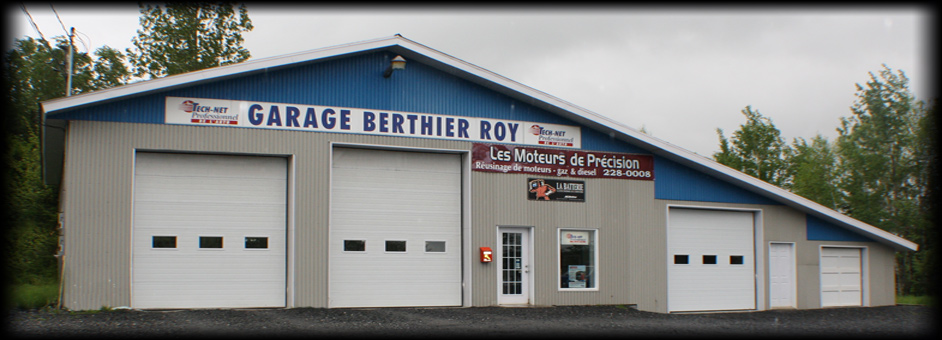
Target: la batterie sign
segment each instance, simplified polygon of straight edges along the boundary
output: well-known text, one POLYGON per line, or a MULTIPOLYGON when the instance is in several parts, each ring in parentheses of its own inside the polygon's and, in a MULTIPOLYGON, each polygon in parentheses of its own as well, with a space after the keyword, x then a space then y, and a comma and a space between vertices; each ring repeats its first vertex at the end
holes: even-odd
POLYGON ((369 109, 277 103, 197 98, 165 97, 165 123, 198 126, 215 126, 321 132, 345 133, 456 140, 476 142, 494 142, 579 149, 581 145, 581 132, 580 127, 552 124, 496 119, 369 109))

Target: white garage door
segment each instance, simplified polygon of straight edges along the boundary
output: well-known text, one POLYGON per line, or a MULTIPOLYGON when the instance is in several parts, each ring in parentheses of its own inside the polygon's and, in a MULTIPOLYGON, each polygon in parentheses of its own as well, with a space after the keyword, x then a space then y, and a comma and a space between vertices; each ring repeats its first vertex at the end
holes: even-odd
POLYGON ((135 165, 133 213, 132 288, 132 308, 223 308, 246 307, 284 307, 286 302, 286 208, 287 162, 284 158, 264 157, 150 153, 137 153, 135 165))
POLYGON ((862 306, 862 300, 861 250, 856 248, 823 247, 821 251, 820 270, 822 307, 839 306, 862 306))
POLYGON ((668 308, 670 312, 683 311, 736 310, 755 309, 754 217, 752 212, 671 208, 669 212, 668 239, 668 308))
POLYGON ((461 224, 461 172, 459 155, 443 154, 336 148, 333 153, 330 228, 329 307, 461 306, 460 228, 461 224))

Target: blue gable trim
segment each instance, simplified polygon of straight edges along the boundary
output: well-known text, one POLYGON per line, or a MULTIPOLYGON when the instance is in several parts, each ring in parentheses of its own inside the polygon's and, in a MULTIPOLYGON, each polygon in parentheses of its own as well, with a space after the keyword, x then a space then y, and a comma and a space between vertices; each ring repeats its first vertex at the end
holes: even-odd
POLYGON ((875 241, 859 234, 850 231, 844 228, 841 228, 810 215, 806 215, 806 235, 807 240, 829 241, 845 241, 868 242, 873 242, 875 241))
MULTIPOLYGON (((451 74, 418 62, 409 63, 406 70, 398 71, 389 78, 382 78, 382 72, 395 55, 384 50, 335 59, 299 65, 247 75, 232 77, 105 103, 49 115, 51 119, 104 121, 157 124, 164 124, 165 97, 170 96, 348 107, 405 112, 412 112, 539 122, 568 125, 580 125, 572 121, 451 74)), ((617 140, 610 135, 582 128, 582 148, 586 150, 649 154, 647 151, 617 140)))
POLYGON ((780 205, 780 203, 733 185, 729 183, 656 155, 654 159, 655 167, 655 199, 713 202, 752 204, 780 205))

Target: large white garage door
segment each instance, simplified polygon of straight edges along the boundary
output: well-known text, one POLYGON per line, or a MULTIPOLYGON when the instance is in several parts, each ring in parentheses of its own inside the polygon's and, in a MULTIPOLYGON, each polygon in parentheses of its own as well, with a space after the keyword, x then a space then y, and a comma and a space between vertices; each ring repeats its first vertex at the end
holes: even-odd
POLYGON ((825 247, 821 249, 820 270, 822 307, 839 306, 862 306, 862 289, 861 250, 856 248, 825 247))
POLYGON ((668 239, 668 308, 670 312, 683 311, 737 310, 756 309, 755 298, 754 221, 753 212, 671 208, 669 212, 668 239))
POLYGON ((336 148, 333 153, 330 226, 329 307, 461 306, 460 232, 461 228, 461 172, 459 155, 336 148))
POLYGON ((135 165, 133 213, 132 288, 132 308, 223 308, 246 307, 284 307, 286 302, 286 209, 287 163, 286 158, 187 154, 137 153, 135 165))

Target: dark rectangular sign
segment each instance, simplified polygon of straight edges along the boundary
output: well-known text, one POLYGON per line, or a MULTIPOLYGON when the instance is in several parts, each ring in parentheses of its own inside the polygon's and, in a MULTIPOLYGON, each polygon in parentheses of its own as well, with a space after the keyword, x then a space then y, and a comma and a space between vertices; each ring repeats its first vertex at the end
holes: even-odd
POLYGON ((474 143, 472 150, 472 170, 485 172, 518 173, 556 177, 605 178, 639 180, 654 180, 653 156, 637 154, 539 148, 519 145, 510 145, 479 143, 474 143))
POLYGON ((535 200, 558 201, 564 201, 585 202, 585 183, 582 181, 574 181, 560 180, 548 178, 528 178, 528 200, 535 200))

